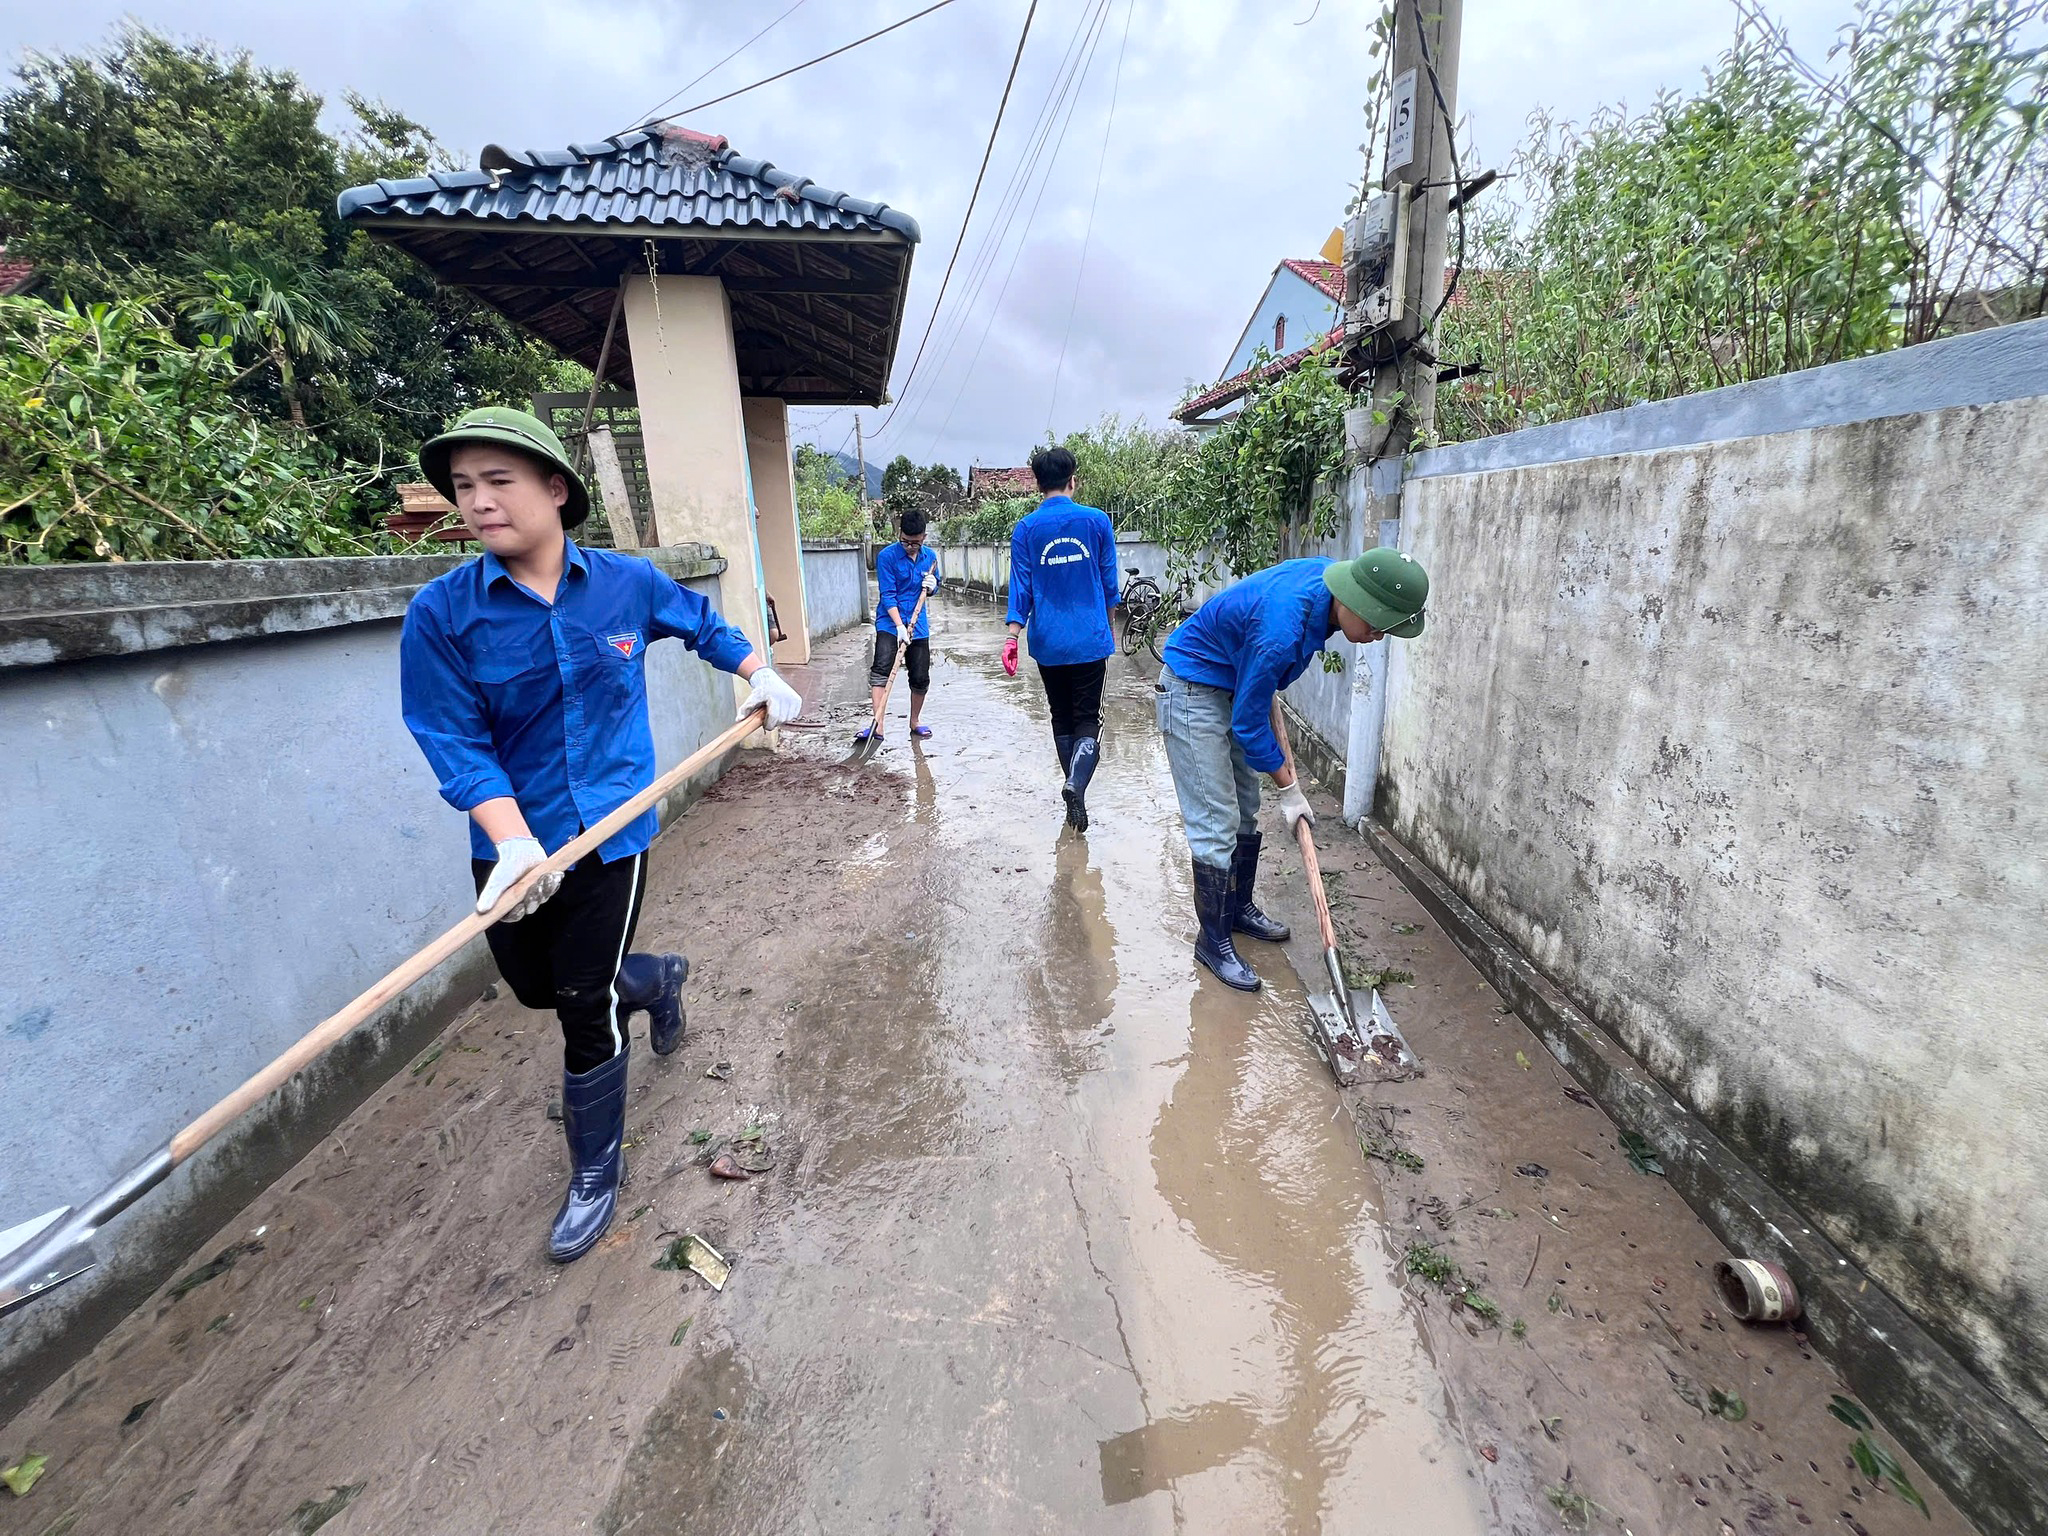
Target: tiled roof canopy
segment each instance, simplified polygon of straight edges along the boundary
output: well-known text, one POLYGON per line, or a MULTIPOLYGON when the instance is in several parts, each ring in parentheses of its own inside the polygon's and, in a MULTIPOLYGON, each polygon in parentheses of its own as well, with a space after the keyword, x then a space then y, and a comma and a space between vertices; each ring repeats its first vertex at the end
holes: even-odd
POLYGON ((1335 303, 1342 307, 1345 296, 1345 282, 1343 268, 1338 264, 1319 259, 1284 259, 1281 265, 1315 286, 1335 303))
POLYGON ((1027 467, 1012 468, 971 466, 969 470, 966 495, 970 500, 986 497, 1010 497, 1039 494, 1035 474, 1027 467))
MULTIPOLYGON (((918 225, 908 215, 738 155, 722 137, 672 128, 639 130, 561 150, 514 152, 487 146, 476 168, 348 189, 337 201, 340 217, 417 256, 445 285, 465 287, 519 327, 594 368, 621 279, 636 274, 718 275, 730 296, 742 391, 808 404, 880 404, 897 343, 918 225)), ((615 341, 606 382, 630 388, 633 371, 622 333, 615 341)))
MULTIPOLYGON (((1306 359, 1333 343, 1340 333, 1341 325, 1333 325, 1330 330, 1299 347, 1260 366, 1248 367, 1201 390, 1183 402, 1170 414, 1184 425, 1214 425, 1197 419, 1239 399, 1257 384, 1282 376, 1299 367, 1306 359)), ((1279 265, 1318 289, 1342 310, 1346 290, 1343 267, 1321 259, 1284 259, 1279 265)))

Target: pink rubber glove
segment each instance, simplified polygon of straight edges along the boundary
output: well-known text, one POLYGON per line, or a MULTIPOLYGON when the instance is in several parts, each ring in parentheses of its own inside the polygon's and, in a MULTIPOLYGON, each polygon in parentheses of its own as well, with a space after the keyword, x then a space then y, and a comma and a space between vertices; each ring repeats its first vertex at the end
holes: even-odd
POLYGON ((1017 675, 1019 664, 1019 641, 1017 636, 1011 635, 1006 641, 1002 654, 1002 665, 1007 676, 1013 677, 1017 675))

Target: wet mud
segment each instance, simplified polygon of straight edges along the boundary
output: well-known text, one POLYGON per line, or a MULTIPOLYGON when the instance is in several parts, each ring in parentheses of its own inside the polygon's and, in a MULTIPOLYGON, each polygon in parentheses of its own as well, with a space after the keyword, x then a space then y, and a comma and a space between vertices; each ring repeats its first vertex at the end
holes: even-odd
MULTIPOLYGON (((665 1060, 634 1044, 624 1220, 578 1264, 549 1266, 543 1241, 563 1180, 555 1026, 504 996, 482 1000, 185 1268, 242 1244, 236 1263, 178 1295, 170 1285, 0 1433, 0 1463, 34 1449, 50 1462, 29 1498, 0 1498, 0 1533, 111 1532, 1412 1532, 1549 1531, 1566 1521, 1543 1489, 1584 1490, 1596 1528, 1669 1531, 1919 1530, 1894 1499, 1853 1489, 1824 1402, 1839 1385, 1791 1336, 1710 1321, 1712 1242, 1666 1189, 1627 1168, 1604 1118, 1565 1097, 1533 1041, 1356 842, 1327 838, 1348 943, 1417 975, 1389 998, 1430 1071, 1421 1081, 1340 1095, 1305 1041, 1306 994, 1286 952, 1247 943, 1268 988, 1247 999, 1194 966, 1187 861, 1143 669, 1112 661, 1090 835, 1063 830, 1055 760, 1033 669, 1002 677, 998 616, 984 604, 944 601, 936 613, 930 742, 908 743, 900 688, 882 750, 849 752, 865 703, 865 633, 828 642, 802 682, 831 730, 786 733, 780 755, 751 754, 656 844, 638 947, 690 953, 689 1037, 665 1060), (1412 1240, 1448 1253, 1505 1314, 1493 1327, 1406 1270, 1412 1240), (684 1232, 710 1240, 734 1265, 723 1292, 655 1263, 684 1232), (744 1183, 712 1180, 707 1153, 750 1131, 774 1166, 744 1183), (1744 1393, 1750 1421, 1706 1420, 1666 1379, 1744 1393)), ((1261 901, 1304 934, 1311 919, 1299 876, 1271 857, 1261 901)), ((1964 1530, 1921 1477, 1941 1532, 1964 1530)))

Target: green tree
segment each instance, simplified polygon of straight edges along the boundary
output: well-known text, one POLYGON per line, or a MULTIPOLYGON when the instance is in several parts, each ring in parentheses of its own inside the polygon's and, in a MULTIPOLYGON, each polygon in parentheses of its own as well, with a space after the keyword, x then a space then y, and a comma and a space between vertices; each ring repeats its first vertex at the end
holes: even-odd
POLYGON ((794 454, 794 478, 801 536, 808 539, 837 539, 858 538, 863 534, 861 498, 855 483, 835 457, 807 444, 798 444, 794 454))
POLYGON ((43 293, 88 305, 102 300, 186 301, 193 309, 173 321, 176 337, 194 346, 202 333, 237 337, 245 364, 239 390, 263 412, 304 423, 336 457, 380 466, 383 480, 410 477, 417 444, 473 403, 522 403, 549 376, 552 354, 461 293, 442 290, 417 262, 338 222, 335 198, 348 185, 455 163, 416 122, 382 105, 349 95, 353 126, 339 139, 320 128, 321 101, 288 72, 259 68, 249 56, 178 43, 131 24, 98 54, 28 57, 0 101, 0 227, 13 254, 37 263, 43 293))

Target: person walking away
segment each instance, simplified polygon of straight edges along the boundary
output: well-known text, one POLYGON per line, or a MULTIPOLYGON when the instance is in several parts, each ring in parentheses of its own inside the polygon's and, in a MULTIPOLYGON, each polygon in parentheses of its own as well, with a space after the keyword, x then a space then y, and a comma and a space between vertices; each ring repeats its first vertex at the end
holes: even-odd
POLYGON ((1017 523, 1011 533, 1008 632, 1002 659, 1006 674, 1016 675, 1019 637, 1026 632, 1049 706, 1068 824, 1083 832, 1090 826, 1085 796, 1099 759, 1100 709, 1107 659, 1115 647, 1109 612, 1120 604, 1115 533, 1105 512, 1076 502, 1076 460, 1066 448, 1047 446, 1031 454, 1030 465, 1042 496, 1041 504, 1017 523))
POLYGON ((1225 983, 1242 991, 1258 991, 1260 979, 1235 951, 1234 934, 1285 943, 1290 930, 1260 911, 1253 897, 1261 846, 1259 773, 1271 774, 1286 827, 1315 819, 1304 792, 1288 767, 1271 725, 1272 698, 1299 678, 1336 632, 1361 645, 1388 635, 1409 639, 1422 634, 1429 585, 1426 573, 1410 556, 1378 547, 1347 563, 1315 558, 1289 560, 1242 580, 1206 602, 1177 629, 1166 645, 1154 700, 1190 848, 1200 933, 1195 956, 1225 983))
MULTIPOLYGON (((469 411, 420 450, 425 477, 455 504, 484 554, 425 585, 408 606, 399 650, 403 717, 438 779, 443 799, 470 816, 477 912, 488 913, 522 876, 654 781, 656 768, 643 669, 647 645, 662 637, 678 638, 713 665, 752 682, 741 716, 764 702, 770 729, 800 713, 801 699, 709 604, 641 557, 578 546, 567 534, 587 519, 590 498, 553 432, 527 412, 491 407, 469 411)), ((682 955, 631 952, 657 813, 649 810, 567 871, 544 876, 486 937, 500 973, 523 1006, 555 1010, 563 1034, 563 1118, 572 1176, 548 1238, 550 1258, 565 1263, 587 1252, 612 1222, 622 1170, 630 1014, 646 1011, 655 1053, 674 1051, 683 1031, 681 989, 689 970, 682 955)))
POLYGON ((929 516, 921 510, 910 509, 899 518, 899 540, 878 550, 875 563, 878 591, 875 644, 870 675, 873 718, 855 739, 883 741, 882 716, 892 669, 901 648, 910 689, 910 735, 914 738, 930 738, 931 730, 920 721, 930 682, 930 618, 928 597, 939 586, 937 551, 924 548, 929 516), (927 599, 924 611, 917 611, 921 594, 927 599), (913 612, 918 616, 914 629, 908 621, 913 612))

